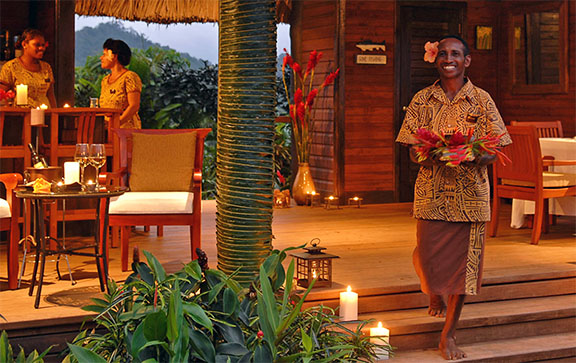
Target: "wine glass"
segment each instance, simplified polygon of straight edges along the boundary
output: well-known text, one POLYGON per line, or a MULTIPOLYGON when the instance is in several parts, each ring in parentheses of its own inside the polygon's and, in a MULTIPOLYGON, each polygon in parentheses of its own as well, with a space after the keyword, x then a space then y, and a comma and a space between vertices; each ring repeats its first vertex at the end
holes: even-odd
POLYGON ((74 157, 74 161, 78 162, 80 166, 80 184, 84 185, 84 170, 86 165, 88 165, 89 161, 88 159, 89 155, 89 145, 85 143, 76 144, 76 145, 74 157))
POLYGON ((104 144, 91 144, 90 147, 89 160, 90 164, 96 168, 96 181, 95 183, 97 192, 99 189, 99 171, 102 166, 106 163, 106 159, 105 148, 104 144))

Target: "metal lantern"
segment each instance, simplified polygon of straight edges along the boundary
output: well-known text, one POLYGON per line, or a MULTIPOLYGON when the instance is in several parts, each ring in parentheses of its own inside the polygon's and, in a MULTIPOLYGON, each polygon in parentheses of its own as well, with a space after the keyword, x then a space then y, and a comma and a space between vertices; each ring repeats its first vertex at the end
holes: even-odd
POLYGON ((305 247, 306 252, 294 253, 290 254, 296 258, 296 271, 297 285, 306 288, 316 279, 315 287, 331 287, 332 283, 332 260, 340 257, 335 255, 329 254, 323 252, 326 248, 318 246, 320 240, 317 238, 311 241, 311 247, 305 247))

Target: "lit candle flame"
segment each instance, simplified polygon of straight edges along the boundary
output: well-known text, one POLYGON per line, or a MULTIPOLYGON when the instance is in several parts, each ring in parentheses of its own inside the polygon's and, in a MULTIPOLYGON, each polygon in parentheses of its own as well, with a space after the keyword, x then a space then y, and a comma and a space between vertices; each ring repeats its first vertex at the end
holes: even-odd
POLYGON ((334 196, 329 196, 329 199, 332 200, 334 199, 334 196))
POLYGON ((312 195, 316 195, 316 192, 314 191, 311 192, 312 195))
POLYGON ((44 104, 43 104, 38 108, 46 110, 47 108, 48 110, 48 106, 44 104))
POLYGON ((351 286, 348 286, 347 288, 347 292, 351 292, 352 290, 351 291, 351 286))
POLYGON ((317 277, 316 271, 314 270, 312 271, 313 275, 312 275, 315 280, 317 277))
POLYGON ((382 322, 378 322, 378 328, 382 328, 383 327, 382 322))
POLYGON ((356 196, 352 199, 355 201, 358 201, 359 199, 360 198, 356 196))
POLYGON ((87 184, 93 184, 94 182, 92 180, 88 180, 87 184))
POLYGON ((65 103, 63 107, 66 108, 70 108, 70 106, 67 102, 66 105, 65 103))

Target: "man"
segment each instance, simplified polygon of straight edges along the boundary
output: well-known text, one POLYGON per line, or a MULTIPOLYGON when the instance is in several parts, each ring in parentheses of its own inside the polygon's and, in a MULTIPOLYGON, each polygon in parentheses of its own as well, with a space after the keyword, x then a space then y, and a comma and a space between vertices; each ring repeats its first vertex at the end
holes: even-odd
MULTIPOLYGON (((465 353, 456 346, 455 332, 466 295, 476 295, 480 287, 486 222, 490 220, 488 165, 496 159, 494 155, 484 155, 454 167, 448 166, 442 161, 435 158, 422 161, 415 187, 414 216, 417 220, 417 246, 413 254, 414 265, 421 282, 421 290, 430 296, 429 314, 438 317, 447 316, 441 335, 439 349, 443 357, 448 360, 460 359, 466 357, 465 353), (447 305, 442 297, 447 295, 447 305)), ((416 94, 409 105, 403 124, 396 141, 408 145, 416 143, 413 136, 419 128, 450 135, 460 130, 466 136, 470 129, 476 138, 488 135, 501 135, 500 147, 511 143, 502 119, 493 101, 488 93, 474 85, 465 75, 465 70, 472 64, 468 44, 459 36, 446 36, 437 43, 437 48, 426 46, 427 52, 425 59, 434 63, 439 74, 439 80, 416 94)), ((417 162, 414 147, 410 150, 413 161, 417 162)))

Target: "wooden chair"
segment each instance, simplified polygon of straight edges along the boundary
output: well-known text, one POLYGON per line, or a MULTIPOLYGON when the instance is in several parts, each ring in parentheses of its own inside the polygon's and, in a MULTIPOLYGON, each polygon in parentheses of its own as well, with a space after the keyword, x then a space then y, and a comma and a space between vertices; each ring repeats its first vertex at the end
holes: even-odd
POLYGON ((502 150, 512 161, 505 166, 498 163, 494 163, 493 182, 493 194, 492 221, 490 227, 490 234, 493 238, 497 233, 501 197, 535 201, 535 210, 531 240, 531 244, 538 244, 542 230, 543 221, 547 211, 547 199, 576 195, 576 174, 558 173, 544 171, 545 166, 576 165, 576 160, 567 161, 543 159, 541 152, 537 131, 534 126, 509 126, 507 128, 513 143, 502 150))
POLYGON ((17 185, 22 182, 23 177, 19 174, 0 174, 0 183, 4 184, 6 191, 6 199, 0 198, 0 231, 9 231, 7 254, 7 271, 8 275, 9 289, 17 289, 18 262, 18 245, 20 234, 19 227, 20 201, 12 194, 17 185))
POLYGON ((143 130, 130 129, 115 129, 114 132, 118 135, 119 143, 119 155, 121 169, 107 175, 107 184, 124 185, 130 187, 130 178, 132 174, 132 140, 135 134, 155 135, 160 137, 195 132, 196 136, 195 150, 188 150, 194 153, 194 165, 189 166, 192 170, 193 185, 191 190, 182 192, 164 192, 160 191, 144 192, 130 190, 120 197, 112 199, 110 204, 109 225, 121 227, 121 263, 123 272, 128 270, 128 251, 131 226, 172 225, 186 225, 190 227, 190 236, 191 258, 195 259, 196 255, 195 249, 201 245, 201 193, 204 140, 210 129, 143 130))
POLYGON ((562 122, 559 120, 554 121, 512 121, 509 123, 513 126, 533 126, 536 128, 537 132, 539 138, 562 138, 563 136, 562 122))
MULTIPOLYGON (((31 161, 30 153, 28 149, 28 144, 32 142, 30 119, 30 109, 11 107, 0 107, 0 146, 1 150, 0 155, 0 159, 23 159, 23 166, 30 165, 30 159, 31 161), (5 128, 5 123, 8 116, 9 121, 15 121, 10 118, 17 118, 22 120, 22 130, 21 139, 17 145, 3 145, 5 128)), ((13 136, 8 136, 9 138, 13 136)))
MULTIPOLYGON (((105 143, 107 156, 111 157, 114 169, 119 167, 114 157, 118 142, 114 139, 111 129, 119 127, 119 116, 122 110, 97 108, 52 108, 47 111, 46 115, 49 116, 50 143, 43 145, 43 151, 50 165, 62 165, 61 158, 71 160, 74 156, 76 143, 105 143), (103 135, 96 135, 95 130, 100 129, 96 124, 101 121, 97 118, 105 115, 111 115, 110 121, 106 121, 101 129, 103 135), (64 128, 65 124, 69 127, 64 128)), ((66 221, 93 220, 97 217, 94 208, 84 208, 80 205, 66 210, 66 221)), ((55 236, 57 232, 57 221, 63 220, 63 211, 56 208, 56 203, 50 209, 50 235, 55 236)))

